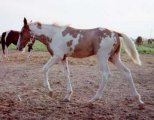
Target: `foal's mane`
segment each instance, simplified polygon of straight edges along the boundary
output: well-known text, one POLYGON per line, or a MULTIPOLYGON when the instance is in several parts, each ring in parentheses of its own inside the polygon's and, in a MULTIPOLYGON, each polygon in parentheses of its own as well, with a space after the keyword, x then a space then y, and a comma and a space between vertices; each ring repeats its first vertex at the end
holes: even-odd
POLYGON ((42 23, 38 21, 34 22, 32 22, 29 24, 41 25, 42 23))
POLYGON ((55 22, 50 25, 60 28, 63 27, 69 27, 69 25, 60 25, 59 23, 55 22))
POLYGON ((50 25, 54 27, 60 28, 65 27, 69 27, 69 25, 63 25, 56 22, 55 22, 51 24, 46 24, 45 22, 45 24, 38 21, 34 22, 29 23, 30 26, 32 24, 40 26, 43 25, 49 25, 50 27, 50 25))

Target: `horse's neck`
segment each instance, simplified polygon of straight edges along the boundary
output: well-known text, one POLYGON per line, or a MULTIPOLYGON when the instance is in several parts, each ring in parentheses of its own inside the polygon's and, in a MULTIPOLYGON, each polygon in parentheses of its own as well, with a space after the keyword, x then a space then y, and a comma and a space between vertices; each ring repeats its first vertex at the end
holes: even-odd
POLYGON ((53 55, 53 52, 50 46, 51 46, 52 40, 54 39, 54 35, 61 32, 64 28, 65 30, 65 27, 63 27, 52 25, 43 25, 42 24, 41 29, 35 28, 31 28, 32 33, 36 36, 36 40, 37 40, 44 44, 47 48, 51 55, 53 55))
POLYGON ((50 45, 49 44, 49 40, 47 39, 43 39, 38 37, 38 39, 36 36, 36 40, 40 41, 42 43, 46 46, 50 45))
POLYGON ((52 41, 48 38, 44 36, 36 36, 36 38, 35 39, 39 41, 45 45, 48 51, 52 56, 53 54, 53 52, 50 46, 50 45, 52 41))

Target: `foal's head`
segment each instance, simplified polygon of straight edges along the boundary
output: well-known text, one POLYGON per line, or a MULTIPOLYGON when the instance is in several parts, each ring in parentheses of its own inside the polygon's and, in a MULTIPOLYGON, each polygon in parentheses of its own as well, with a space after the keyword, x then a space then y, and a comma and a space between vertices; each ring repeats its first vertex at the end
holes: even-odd
POLYGON ((32 38, 31 33, 31 31, 27 22, 26 18, 24 18, 24 22, 23 20, 24 24, 20 33, 20 38, 18 42, 18 47, 17 45, 18 50, 21 50, 19 51, 23 50, 23 49, 31 39, 32 38))

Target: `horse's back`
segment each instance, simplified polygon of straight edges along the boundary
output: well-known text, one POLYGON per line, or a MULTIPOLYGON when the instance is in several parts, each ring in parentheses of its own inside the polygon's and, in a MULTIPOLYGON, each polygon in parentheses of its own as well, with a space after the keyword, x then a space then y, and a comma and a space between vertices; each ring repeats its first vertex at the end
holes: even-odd
MULTIPOLYGON (((112 40, 113 42, 114 40, 113 34, 117 34, 116 33, 107 29, 102 28, 86 29, 76 29, 69 27, 67 28, 65 28, 67 29, 63 31, 63 35, 65 35, 69 34, 75 38, 78 38, 78 44, 77 44, 74 46, 71 45, 75 45, 73 43, 70 45, 69 46, 72 51, 72 48, 71 47, 75 48, 74 49, 71 55, 71 57, 74 57, 79 58, 91 56, 97 54, 98 49, 102 47, 102 41, 103 43, 104 44, 110 41, 109 39, 108 41, 108 38, 112 40)), ((72 41, 72 42, 76 42, 74 41, 76 40, 72 41)), ((114 35, 117 37, 119 36, 114 35)))
POLYGON ((17 45, 17 42, 19 37, 19 33, 20 32, 11 30, 6 37, 6 44, 9 45, 12 43, 15 45, 17 45))

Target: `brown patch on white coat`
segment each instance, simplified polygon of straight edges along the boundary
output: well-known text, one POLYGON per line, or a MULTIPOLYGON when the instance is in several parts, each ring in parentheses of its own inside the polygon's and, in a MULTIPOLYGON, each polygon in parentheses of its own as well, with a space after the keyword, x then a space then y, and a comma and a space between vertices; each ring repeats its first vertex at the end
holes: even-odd
MULTIPOLYGON (((100 44, 103 39, 104 38, 108 36, 111 37, 112 31, 111 31, 107 29, 105 29, 101 30, 100 28, 90 29, 88 30, 76 29, 69 27, 67 27, 62 33, 64 37, 68 34, 69 34, 73 37, 76 38, 79 34, 80 36, 80 37, 78 41, 79 41, 77 45, 76 44, 75 49, 73 46, 73 40, 71 40, 66 43, 69 48, 70 48, 71 53, 73 48, 74 48, 73 52, 70 56, 70 54, 66 55, 65 56, 65 57, 68 56, 76 58, 80 58, 87 57, 93 55, 95 55, 100 47, 100 44)), ((115 32, 114 31, 116 39, 117 40, 114 45, 111 52, 111 55, 110 60, 112 56, 117 52, 119 52, 120 48, 120 40, 119 38, 120 34, 115 32)))
POLYGON ((50 43, 53 41, 44 35, 35 35, 35 39, 37 39, 46 46, 50 54, 53 55, 53 51, 50 46, 50 43))

